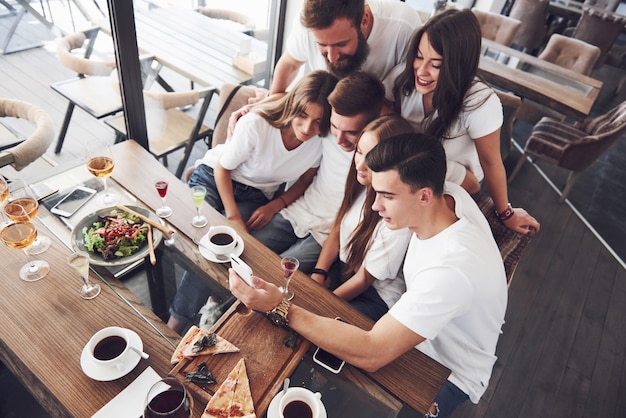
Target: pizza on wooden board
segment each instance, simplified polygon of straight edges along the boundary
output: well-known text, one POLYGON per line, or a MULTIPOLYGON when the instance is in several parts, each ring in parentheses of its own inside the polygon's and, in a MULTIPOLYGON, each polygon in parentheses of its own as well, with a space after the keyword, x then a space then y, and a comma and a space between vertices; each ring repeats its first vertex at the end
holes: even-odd
POLYGON ((246 370, 244 359, 242 357, 209 401, 205 409, 201 418, 256 418, 248 377, 246 370))
POLYGON ((171 359, 171 363, 177 363, 185 358, 190 358, 198 356, 225 353, 239 352, 240 349, 225 339, 216 334, 200 328, 194 325, 187 332, 176 348, 171 359))

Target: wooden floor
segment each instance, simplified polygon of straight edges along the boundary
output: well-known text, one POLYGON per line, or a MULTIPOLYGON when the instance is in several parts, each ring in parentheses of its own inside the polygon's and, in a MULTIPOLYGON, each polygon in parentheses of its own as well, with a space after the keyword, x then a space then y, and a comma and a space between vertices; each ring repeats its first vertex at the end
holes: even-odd
MULTIPOLYGON (((497 350, 498 359, 487 393, 478 405, 466 403, 454 414, 454 418, 471 417, 581 417, 585 416, 626 417, 626 327, 622 324, 626 314, 626 271, 571 208, 557 203, 557 194, 531 164, 527 164, 510 189, 510 198, 516 205, 523 206, 541 221, 542 229, 532 241, 519 266, 509 291, 510 296, 505 325, 497 350)), ((68 78, 73 75, 57 63, 53 54, 43 47, 0 57, 0 97, 19 98, 38 104, 48 111, 58 131, 67 103, 47 86, 52 82, 68 78)), ((62 153, 56 156, 50 148, 46 156, 61 165, 84 157, 84 144, 93 141, 113 143, 113 132, 102 123, 76 110, 62 153)), ((6 388, 0 388, 0 416, 24 416, 14 409, 12 395, 19 391, 6 384, 6 388)), ((196 155, 202 154, 207 148, 200 143, 196 145, 196 155)), ((44 174, 32 170, 25 175, 36 177, 44 174)))

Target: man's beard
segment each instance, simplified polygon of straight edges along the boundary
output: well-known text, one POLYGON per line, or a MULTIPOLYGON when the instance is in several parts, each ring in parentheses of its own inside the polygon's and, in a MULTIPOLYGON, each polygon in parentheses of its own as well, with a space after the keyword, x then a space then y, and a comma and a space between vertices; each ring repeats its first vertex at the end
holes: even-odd
POLYGON ((337 77, 342 78, 360 69, 367 58, 369 53, 369 46, 361 30, 358 30, 358 44, 354 55, 350 56, 346 55, 342 56, 334 63, 329 62, 326 54, 324 57, 327 64, 328 71, 337 77))

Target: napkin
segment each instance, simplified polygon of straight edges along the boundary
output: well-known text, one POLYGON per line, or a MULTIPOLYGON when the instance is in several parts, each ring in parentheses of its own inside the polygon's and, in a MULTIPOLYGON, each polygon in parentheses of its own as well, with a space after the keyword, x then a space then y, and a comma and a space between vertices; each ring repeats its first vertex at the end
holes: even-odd
POLYGON ((129 417, 133 418, 142 416, 144 409, 144 402, 147 394, 152 385, 162 378, 149 366, 128 386, 91 417, 94 418, 124 418, 129 417))

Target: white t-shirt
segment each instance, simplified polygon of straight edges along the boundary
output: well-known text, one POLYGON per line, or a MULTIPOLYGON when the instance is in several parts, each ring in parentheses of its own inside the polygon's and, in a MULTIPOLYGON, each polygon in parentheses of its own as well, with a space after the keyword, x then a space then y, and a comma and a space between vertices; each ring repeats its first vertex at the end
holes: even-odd
POLYGON ((507 287, 503 262, 487 221, 471 197, 457 185, 446 183, 445 193, 454 197, 456 214, 459 220, 435 236, 422 241, 414 235, 411 239, 404 265, 404 273, 407 291, 391 309, 390 314, 401 323, 427 340, 415 347, 452 370, 449 380, 466 393, 472 402, 477 403, 487 387, 496 358, 495 353, 497 341, 503 325, 507 302, 507 287))
POLYGON ((353 152, 346 152, 337 145, 336 137, 332 134, 322 140, 322 160, 317 175, 302 196, 280 211, 281 215, 290 222, 296 235, 300 238, 304 238, 310 233, 319 244, 322 246, 328 235, 342 201, 348 171, 352 160, 353 152))
MULTIPOLYGON (((373 27, 367 39, 370 51, 368 56, 361 69, 376 76, 381 80, 398 64, 404 62, 413 31, 421 25, 419 14, 410 6, 400 1, 391 1, 371 0, 366 2, 371 8, 374 19, 373 27)), ((294 59, 305 62, 305 73, 315 70, 327 70, 327 65, 325 59, 320 52, 315 39, 311 32, 299 23, 294 26, 290 36, 287 41, 286 50, 294 59)))
POLYGON ((231 171, 232 180, 260 189, 269 200, 282 183, 294 181, 310 168, 319 166, 322 153, 322 139, 316 136, 304 142, 293 150, 287 150, 283 143, 280 130, 271 126, 264 118, 253 111, 240 118, 236 125, 232 138, 225 143, 208 150, 203 158, 196 163, 196 167, 200 164, 204 164, 214 168, 218 160, 224 168, 231 171))
MULTIPOLYGON (((458 162, 467 168, 481 181, 484 175, 473 140, 488 135, 501 127, 503 122, 502 106, 498 97, 488 86, 478 80, 470 88, 464 102, 463 110, 453 123, 449 133, 450 138, 442 141, 445 150, 447 160, 458 162), (479 107, 475 106, 484 101, 479 107)), ((402 96, 401 115, 410 122, 417 132, 424 132, 424 122, 425 118, 422 95, 413 90, 411 96, 402 96)), ((392 90, 395 79, 402 69, 398 67, 384 81, 386 92, 386 99, 394 101, 392 90)))
MULTIPOLYGON (((371 284, 390 309, 406 290, 400 269, 403 262, 411 235, 411 231, 406 228, 397 230, 390 230, 383 221, 379 221, 373 233, 372 243, 365 257, 363 264, 367 271, 377 279, 371 284)), ((363 210, 371 210, 371 208, 363 208, 366 194, 364 187, 362 192, 342 219, 340 230, 340 252, 339 257, 341 261, 345 262, 347 258, 347 245, 350 238, 362 218, 363 210)))

